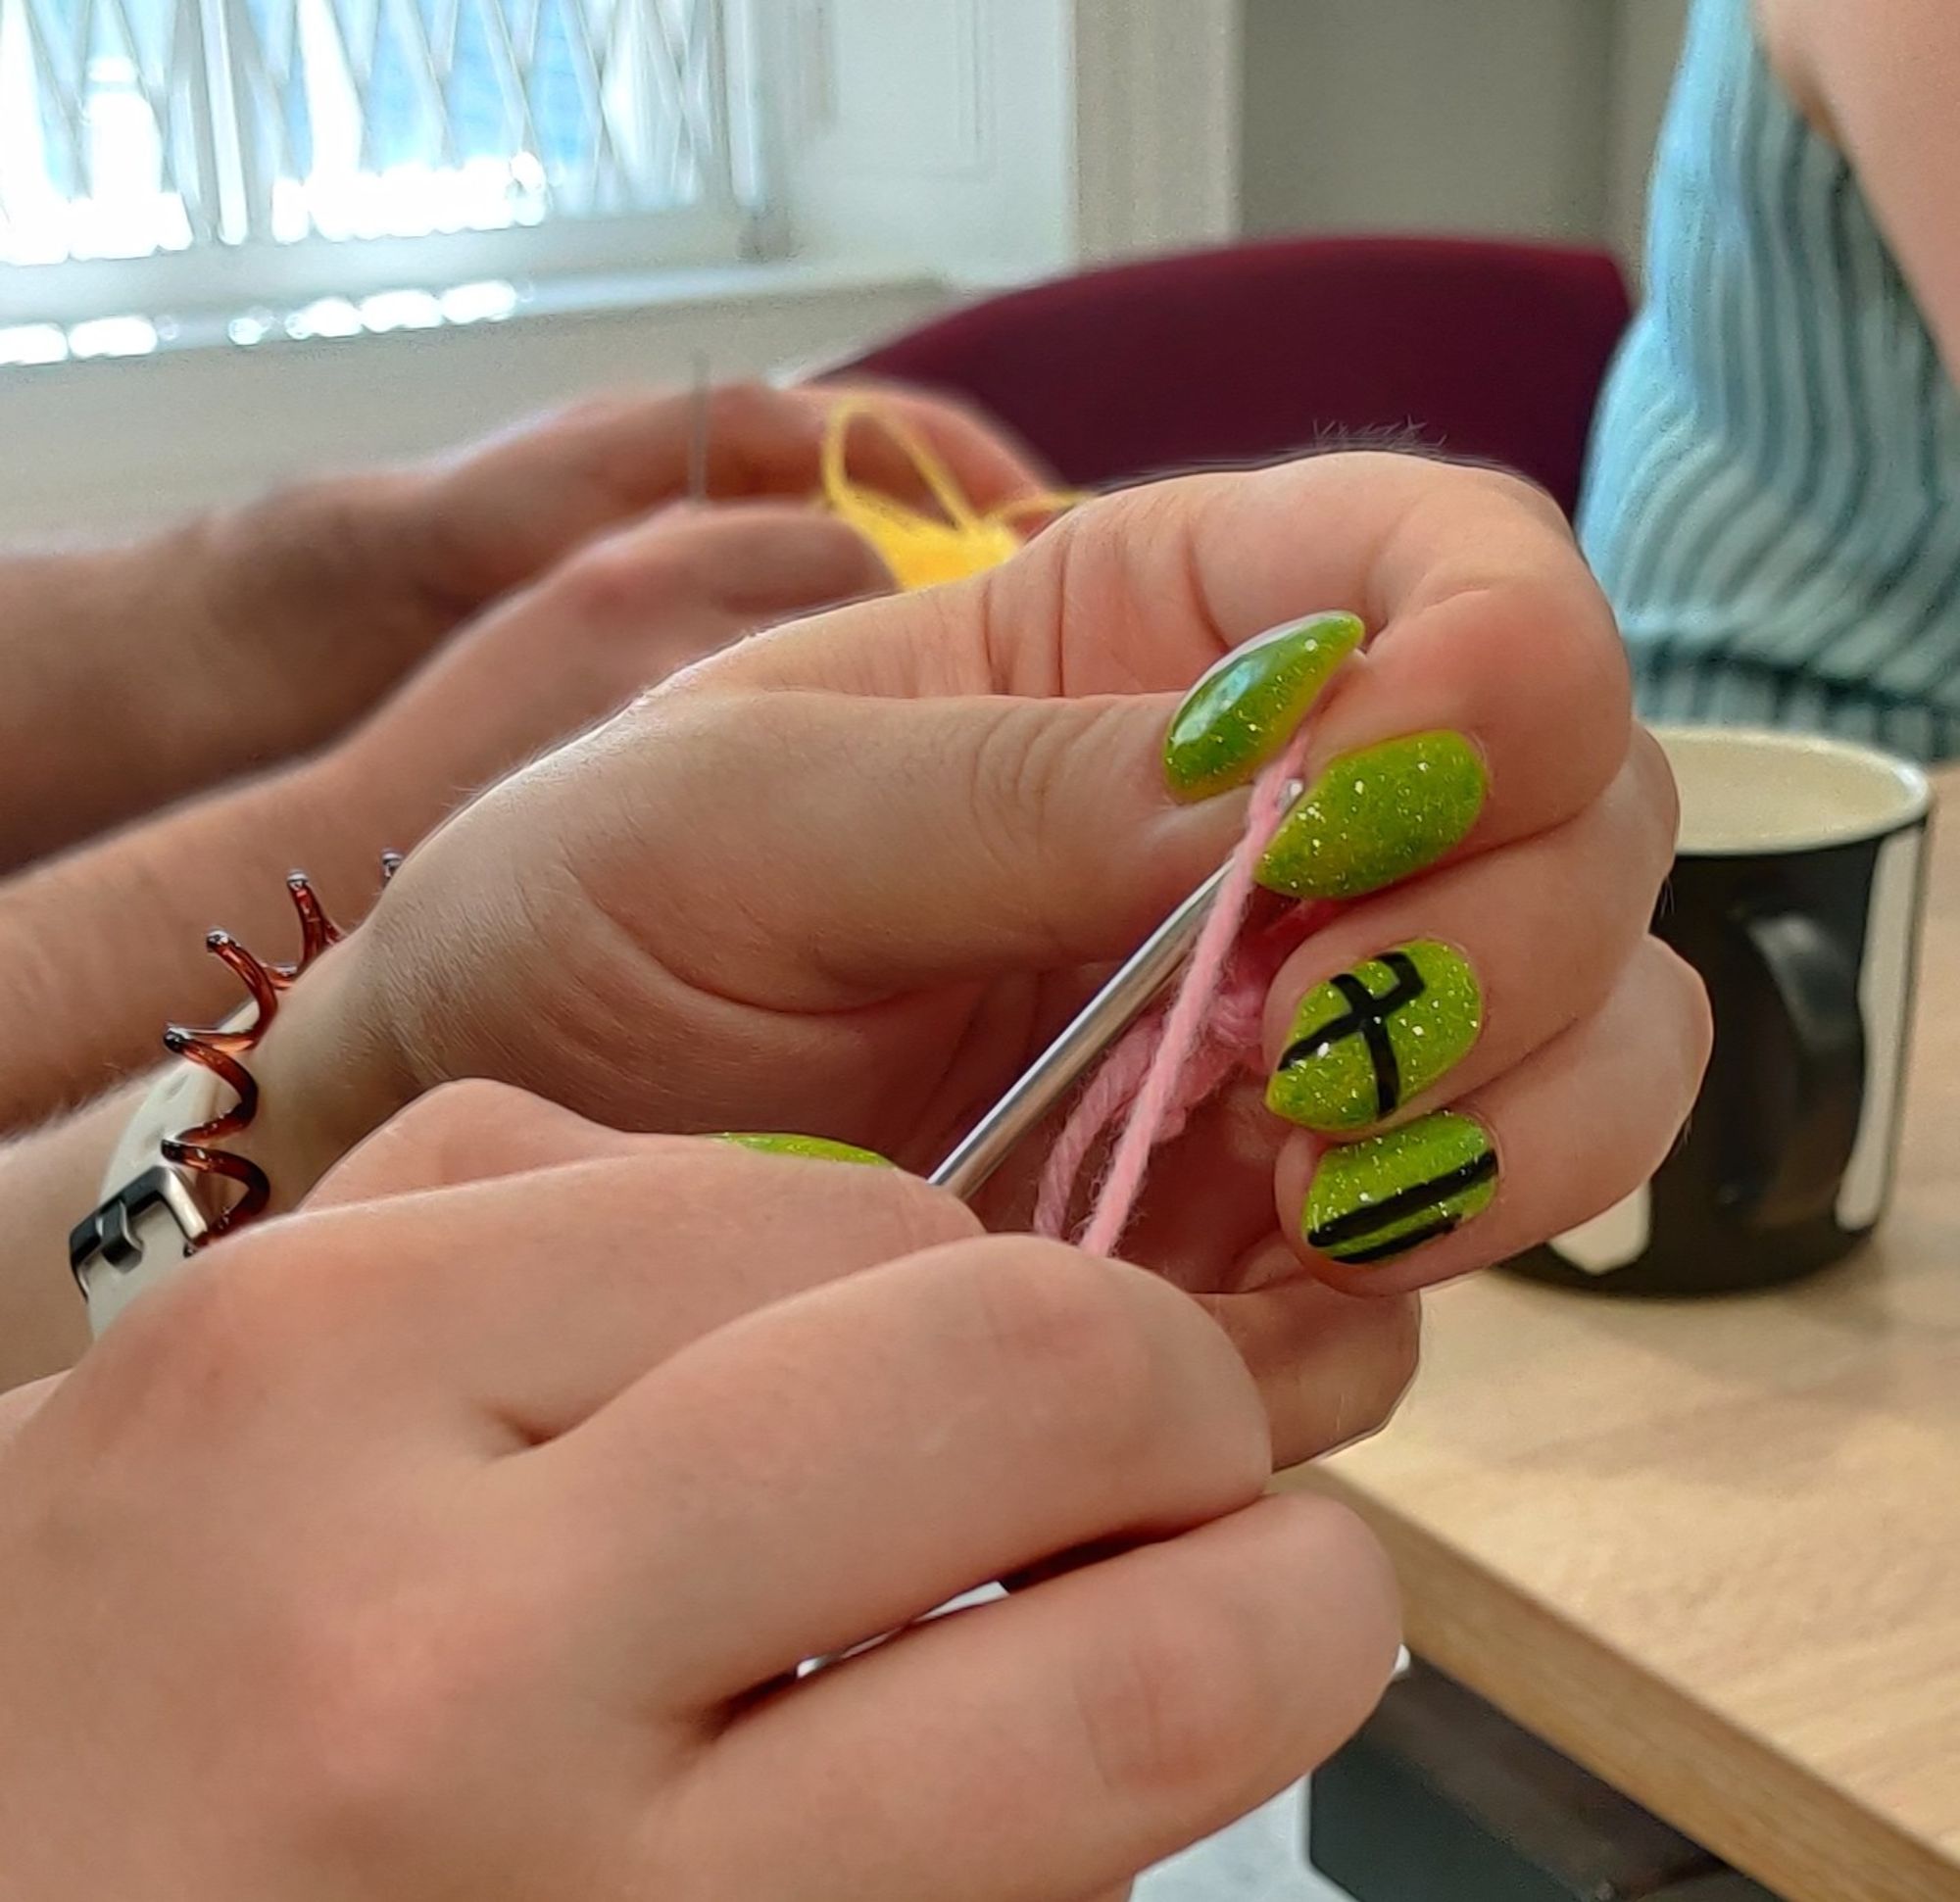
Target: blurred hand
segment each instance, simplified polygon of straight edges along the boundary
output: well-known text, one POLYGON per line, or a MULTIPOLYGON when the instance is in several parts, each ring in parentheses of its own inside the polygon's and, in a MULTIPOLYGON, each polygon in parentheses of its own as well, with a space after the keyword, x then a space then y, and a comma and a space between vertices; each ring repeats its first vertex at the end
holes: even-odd
POLYGON ((219 1902, 530 1902, 636 1894, 682 1902, 1080 1902, 1245 1811, 1319 1763, 1364 1718, 1392 1669, 1396 1628, 1387 1566, 1353 1520, 1324 1500, 1260 1496, 1270 1453, 1256 1394, 1223 1337, 1186 1298, 1146 1274, 1028 1239, 982 1239, 969 1212, 895 1171, 764 1158, 719 1143, 621 1137, 481 1084, 433 1097, 389 1127, 325 1184, 311 1212, 227 1243, 138 1304, 74 1375, 10 1398, 0 1449, 0 1836, 3 1902, 124 1895, 219 1902), (901 1624, 987 1579, 1034 1570, 1042 1582, 796 1683, 785 1673, 901 1624))
POLYGON ((466 630, 324 758, 314 780, 329 803, 403 850, 458 803, 513 767, 616 709, 642 691, 755 630, 890 587, 877 556, 852 528, 802 504, 750 502, 700 507, 678 504, 589 544, 541 579, 506 598, 466 630))
MULTIPOLYGON (((0 840, 1 874, 228 781, 310 760, 481 611, 604 537, 639 524, 685 489, 696 404, 672 392, 592 402, 428 465, 307 484, 124 547, 0 559, 0 840), (88 773, 73 771, 73 733, 87 730, 95 758, 88 773)), ((708 489, 713 500, 808 501, 815 491, 826 421, 842 391, 740 386, 716 391, 708 407, 708 489)), ((1022 456, 987 427, 943 400, 882 389, 878 399, 933 446, 977 502, 990 507, 1043 486, 1022 456)), ((900 447, 883 432, 865 429, 852 443, 852 467, 866 482, 910 500, 918 480, 900 447)), ((533 746, 555 729, 532 722, 533 746)))
MULTIPOLYGON (((188 651, 232 720, 249 725, 260 759, 305 751, 343 728, 446 638, 500 596, 533 581, 576 551, 684 496, 695 412, 689 391, 594 399, 425 465, 336 479, 288 491, 207 524, 200 533, 209 627, 188 651)), ((713 391, 707 411, 708 487, 710 498, 807 500, 815 490, 825 418, 845 388, 737 385, 713 391)), ((878 399, 906 416, 986 507, 1037 489, 1042 480, 1019 451, 951 401, 883 388, 878 399)), ((870 483, 909 495, 916 478, 895 447, 868 430, 854 447, 854 464, 870 483)))
MULTIPOLYGON (((1126 1254, 1207 1295, 1264 1385, 1283 1455, 1377 1419, 1385 1399, 1303 1379, 1299 1348, 1318 1329, 1413 1326, 1409 1291, 1508 1255, 1600 1211, 1651 1173, 1689 1110, 1708 1043, 1705 1003, 1693 976, 1645 932, 1673 841, 1673 789, 1656 749, 1632 726, 1616 630, 1554 508, 1510 479, 1405 458, 1360 455, 1137 490, 1079 512, 1005 566, 967 584, 862 605, 769 634, 698 668, 472 805, 411 860, 368 925, 297 990, 259 1056, 268 1110, 252 1146, 288 1197, 400 1103, 444 1079, 484 1074, 525 1086, 616 1127, 815 1131, 928 1168, 1079 1005, 1087 991, 1226 854, 1244 819, 1241 797, 1175 806, 1163 788, 1162 740, 1182 691, 1228 648, 1307 610, 1352 603, 1379 632, 1314 710, 1309 775, 1359 748, 1446 729, 1489 786, 1469 832, 1408 878, 1342 906, 1282 972, 1269 1003, 1266 1061, 1280 1062, 1320 981, 1350 972, 1376 997, 1395 982, 1368 959, 1415 946, 1451 1013, 1424 1049, 1453 1045, 1453 1064, 1409 1056, 1404 1096, 1318 1133, 1270 1114, 1250 1082, 1214 1102, 1160 1153, 1126 1254), (1363 1209, 1390 1198, 1406 1213, 1385 1237, 1363 1209)), ((1389 777, 1326 832, 1342 850, 1377 853, 1430 820, 1422 787, 1389 777)), ((982 1211, 996 1227, 1025 1223, 1037 1153, 990 1185, 982 1211)))

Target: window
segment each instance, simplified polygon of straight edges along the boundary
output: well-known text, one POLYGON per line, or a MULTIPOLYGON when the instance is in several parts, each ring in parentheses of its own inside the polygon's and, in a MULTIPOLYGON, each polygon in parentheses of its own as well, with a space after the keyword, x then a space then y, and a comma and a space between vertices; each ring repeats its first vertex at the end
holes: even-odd
POLYGON ((57 325, 272 310, 577 269, 631 269, 735 259, 753 241, 760 203, 758 46, 742 0, 0 0, 0 324, 57 325))

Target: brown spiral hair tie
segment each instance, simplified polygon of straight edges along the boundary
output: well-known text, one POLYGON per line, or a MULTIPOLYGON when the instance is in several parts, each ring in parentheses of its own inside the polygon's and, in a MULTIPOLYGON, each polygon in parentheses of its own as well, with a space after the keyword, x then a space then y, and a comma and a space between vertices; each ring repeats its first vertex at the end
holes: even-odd
MULTIPOLYGON (((243 1193, 212 1220, 206 1234, 191 1245, 200 1248, 262 1215, 269 1202, 271 1185, 261 1166, 218 1145, 249 1128, 257 1114, 261 1096, 255 1079, 240 1059, 260 1043, 276 1016, 279 997, 343 936, 326 914, 305 872, 293 871, 285 882, 301 927, 301 952, 294 964, 270 964, 255 956, 227 933, 218 929, 207 935, 206 948, 239 978, 256 1008, 252 1021, 240 1029, 167 1027, 162 1038, 168 1051, 213 1072, 237 1095, 233 1107, 161 1144, 164 1159, 194 1174, 237 1183, 243 1193)), ((384 889, 402 862, 402 854, 390 852, 381 857, 384 889)))

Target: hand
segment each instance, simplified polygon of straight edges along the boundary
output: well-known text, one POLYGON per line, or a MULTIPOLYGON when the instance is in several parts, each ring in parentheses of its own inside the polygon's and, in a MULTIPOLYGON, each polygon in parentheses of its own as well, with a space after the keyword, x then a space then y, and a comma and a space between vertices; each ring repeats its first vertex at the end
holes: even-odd
MULTIPOLYGON (((666 391, 594 400, 419 467, 344 478, 288 491, 201 528, 211 648, 201 665, 213 693, 252 727, 256 758, 305 751, 340 731, 441 642, 501 596, 534 581, 571 554, 684 496, 694 422, 691 393, 666 391)), ((708 407, 707 472, 710 498, 807 500, 815 489, 825 418, 844 389, 743 384, 715 390, 708 407)), ((903 414, 948 461, 960 482, 989 506, 1040 488, 1041 476, 992 429, 947 400, 890 388, 878 400, 903 414)), ((891 445, 866 430, 853 457, 867 480, 908 494, 915 478, 891 445)))
MULTIPOLYGON (((122 1895, 219 1902, 555 1902, 573 1895, 660 1896, 669 1902, 1079 1902, 1240 1814, 1319 1763, 1365 1716, 1393 1666, 1396 1617, 1386 1564, 1352 1518, 1324 1500, 1260 1496, 1270 1454, 1255 1392, 1223 1338, 1190 1301, 1144 1273, 1025 1239, 982 1239, 969 1212, 895 1171, 761 1158, 723 1144, 616 1136, 493 1086, 471 1086, 411 1109, 326 1182, 312 1212, 228 1243, 137 1305, 74 1374, 16 1402, 0 1455, 0 1830, 3 1902, 122 1895), (1034 1570, 1040 1583, 794 1684, 785 1673, 909 1620, 987 1579, 1034 1570)), ((1323 1342, 1320 1377, 1375 1379, 1323 1342)))
MULTIPOLYGON (((929 1167, 1078 1005, 1086 991, 1226 853, 1243 820, 1237 798, 1178 807, 1163 791, 1162 740, 1181 691, 1228 647, 1308 609, 1353 603, 1379 632, 1315 709, 1310 769, 1403 736, 1447 730, 1488 796, 1440 811, 1386 768, 1363 775, 1374 799, 1325 827, 1333 844, 1416 876, 1345 904, 1280 974, 1268 1010, 1265 1061, 1279 1062, 1319 981, 1353 968, 1373 996, 1396 982, 1369 958, 1414 945, 1445 1011, 1423 1056, 1403 1050, 1408 1088, 1389 1111, 1395 1140, 1369 1146, 1373 1110, 1336 1125, 1339 1075, 1295 1066, 1271 1115, 1252 1083, 1226 1094, 1161 1153, 1127 1253, 1209 1293, 1265 1387, 1283 1455, 1325 1439, 1342 1397, 1298 1379, 1298 1344, 1329 1313, 1328 1290, 1392 1295, 1506 1256, 1607 1207, 1660 1162, 1690 1103, 1708 1044, 1706 1005, 1694 977, 1645 932, 1674 833, 1672 788, 1656 748, 1633 729, 1615 628, 1554 508, 1511 479, 1409 459, 1360 455, 1137 490, 1078 512, 1003 568, 962 586, 860 606, 770 634, 691 672, 594 736, 498 787, 413 858, 369 926, 299 988, 261 1055, 267 1113, 255 1148, 289 1196, 402 1100, 449 1076, 498 1075, 617 1126, 814 1130, 929 1167), (1371 1174, 1375 1197, 1401 1197, 1393 1233, 1356 1232, 1371 1174)), ((1024 1221, 1033 1157, 988 1192, 990 1223, 1024 1221)))
POLYGON ((0 1063, 0 1128, 27 1126, 154 1062, 161 1025, 234 1008, 236 981, 201 948, 205 932, 219 923, 268 958, 282 954, 295 936, 283 874, 304 864, 336 919, 352 925, 374 898, 381 853, 409 847, 485 783, 615 708, 643 688, 756 627, 887 585, 882 565, 857 532, 797 504, 747 503, 672 509, 589 546, 547 577, 490 610, 363 726, 325 755, 179 808, 31 874, 0 893, 0 958, 24 1000, 0 1063))
POLYGON ((643 690, 759 628, 890 588, 879 558, 854 529, 802 504, 750 502, 699 508, 679 504, 591 543, 550 573, 496 605, 325 757, 309 779, 319 797, 372 841, 368 853, 407 848, 456 805, 512 767, 618 708, 643 690))

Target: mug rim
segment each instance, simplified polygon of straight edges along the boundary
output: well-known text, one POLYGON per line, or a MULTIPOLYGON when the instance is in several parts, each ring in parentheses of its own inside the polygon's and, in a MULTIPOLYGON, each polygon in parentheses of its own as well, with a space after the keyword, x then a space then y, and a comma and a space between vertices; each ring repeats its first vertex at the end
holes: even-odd
POLYGON ((1741 858, 1786 855, 1870 843, 1927 822, 1934 805, 1934 789, 1928 773, 1913 761, 1873 746, 1829 735, 1748 725, 1721 725, 1673 721, 1648 723, 1648 730, 1665 751, 1671 739, 1684 738, 1693 743, 1740 742, 1742 747, 1791 756, 1827 756, 1884 775, 1900 793, 1903 803, 1899 810, 1884 820, 1811 835, 1740 846, 1695 846, 1677 841, 1678 854, 1697 858, 1741 858))

